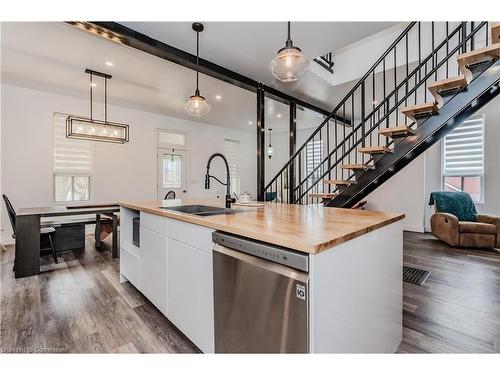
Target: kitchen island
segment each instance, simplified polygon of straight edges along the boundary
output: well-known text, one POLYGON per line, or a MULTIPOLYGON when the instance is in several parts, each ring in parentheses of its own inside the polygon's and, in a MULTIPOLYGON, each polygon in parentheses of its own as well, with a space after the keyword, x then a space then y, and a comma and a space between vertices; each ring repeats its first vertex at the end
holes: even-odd
POLYGON ((307 273, 303 273, 308 281, 304 300, 307 305, 307 352, 316 353, 357 352, 395 352, 401 339, 402 329, 402 220, 405 215, 379 212, 331 208, 315 205, 306 206, 269 203, 259 208, 244 208, 227 215, 201 216, 172 211, 169 207, 199 204, 223 207, 223 202, 211 200, 170 200, 166 201, 121 202, 120 273, 123 281, 129 281, 139 290, 192 341, 205 353, 216 353, 214 321, 214 252, 213 233, 216 231, 305 255, 308 261, 307 273), (140 218, 140 236, 134 240, 133 218, 140 218))

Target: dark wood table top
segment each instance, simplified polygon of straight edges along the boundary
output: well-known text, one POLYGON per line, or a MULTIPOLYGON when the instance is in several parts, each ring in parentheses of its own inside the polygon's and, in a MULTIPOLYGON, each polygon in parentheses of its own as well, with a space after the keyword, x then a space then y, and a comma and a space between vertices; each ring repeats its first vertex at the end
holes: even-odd
POLYGON ((93 214, 106 213, 119 212, 120 208, 118 204, 108 203, 104 204, 98 204, 74 205, 65 206, 67 205, 62 205, 47 207, 22 208, 17 211, 16 216, 39 215, 43 217, 46 216, 63 216, 76 215, 93 214))

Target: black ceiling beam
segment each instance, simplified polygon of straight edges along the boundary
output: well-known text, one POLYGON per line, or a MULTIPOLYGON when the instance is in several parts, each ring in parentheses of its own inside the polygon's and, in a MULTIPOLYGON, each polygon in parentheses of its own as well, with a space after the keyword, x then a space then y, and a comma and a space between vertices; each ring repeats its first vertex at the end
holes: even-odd
MULTIPOLYGON (((66 23, 113 41, 150 54, 177 64, 195 70, 196 68, 196 56, 187 52, 169 45, 125 26, 116 22, 102 21, 79 22, 75 21, 70 21, 66 23)), ((258 82, 250 78, 201 58, 199 60, 199 71, 204 74, 239 87, 253 92, 257 92, 258 82)), ((330 111, 284 93, 274 88, 264 85, 262 85, 267 96, 285 104, 293 103, 326 116, 330 115, 330 111)), ((351 124, 350 120, 345 120, 340 117, 336 118, 347 125, 351 124)))

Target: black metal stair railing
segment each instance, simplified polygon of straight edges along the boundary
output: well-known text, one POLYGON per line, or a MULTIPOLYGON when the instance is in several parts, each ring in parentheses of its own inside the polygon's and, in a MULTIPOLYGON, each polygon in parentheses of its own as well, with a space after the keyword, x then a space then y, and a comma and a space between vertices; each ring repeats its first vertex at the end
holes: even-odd
POLYGON ((372 161, 371 157, 358 153, 358 147, 366 147, 383 145, 387 147, 394 143, 387 138, 383 139, 375 130, 385 127, 408 125, 408 118, 399 114, 399 108, 427 101, 427 81, 447 78, 454 69, 450 64, 458 64, 451 58, 478 47, 482 42, 487 46, 488 40, 488 28, 486 22, 481 22, 476 26, 474 22, 460 22, 450 30, 450 22, 443 23, 444 29, 437 29, 434 23, 411 22, 390 46, 307 139, 275 176, 265 187, 265 199, 289 203, 305 203, 318 202, 339 192, 339 185, 333 186, 332 180, 350 181, 354 183, 353 176, 344 169, 339 168, 340 164, 365 164, 372 161), (338 117, 351 119, 352 128, 348 129, 346 125, 339 122, 338 117), (478 37, 479 33, 484 27, 485 31, 483 40, 478 37))

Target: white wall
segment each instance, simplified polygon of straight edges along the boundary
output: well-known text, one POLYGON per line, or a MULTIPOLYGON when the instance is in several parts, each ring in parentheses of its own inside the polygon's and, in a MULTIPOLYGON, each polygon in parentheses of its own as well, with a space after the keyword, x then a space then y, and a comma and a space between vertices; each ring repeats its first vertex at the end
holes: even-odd
MULTIPOLYGON (((188 173, 188 195, 192 198, 214 197, 218 194, 225 194, 225 188, 214 182, 210 191, 204 190, 203 180, 207 159, 214 152, 223 152, 225 138, 241 141, 241 188, 256 196, 256 138, 254 132, 246 132, 183 120, 162 115, 119 107, 110 106, 109 115, 112 120, 130 124, 130 142, 123 145, 96 142, 92 142, 93 150, 92 202, 114 202, 124 200, 147 200, 156 199, 157 169, 157 127, 187 132, 190 139, 188 173)), ((57 112, 86 115, 88 111, 88 101, 9 85, 2 84, 1 108, 2 132, 1 165, 2 171, 1 190, 11 198, 15 208, 53 205, 53 160, 52 139, 53 113, 57 112)), ((3 241, 7 240, 11 233, 6 211, 2 204, 3 241)), ((225 179, 223 164, 219 161, 213 161, 213 174, 225 179)))

